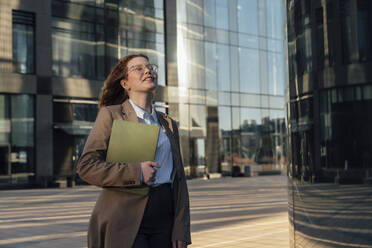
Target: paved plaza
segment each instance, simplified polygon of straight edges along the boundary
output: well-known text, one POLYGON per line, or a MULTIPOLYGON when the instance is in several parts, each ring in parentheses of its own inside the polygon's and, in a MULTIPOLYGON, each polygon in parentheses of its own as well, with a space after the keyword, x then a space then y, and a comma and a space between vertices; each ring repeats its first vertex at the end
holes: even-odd
MULTIPOLYGON (((273 247, 285 248, 289 247, 289 233, 287 207, 287 180, 285 176, 261 176, 259 177, 231 178, 229 177, 209 180, 197 179, 188 181, 190 196, 191 212, 192 248, 212 247, 216 248, 229 247, 239 248, 258 247, 273 247)), ((86 247, 86 232, 90 214, 101 189, 91 186, 79 186, 73 188, 39 189, 0 191, 0 247, 15 248, 79 248, 86 247)))

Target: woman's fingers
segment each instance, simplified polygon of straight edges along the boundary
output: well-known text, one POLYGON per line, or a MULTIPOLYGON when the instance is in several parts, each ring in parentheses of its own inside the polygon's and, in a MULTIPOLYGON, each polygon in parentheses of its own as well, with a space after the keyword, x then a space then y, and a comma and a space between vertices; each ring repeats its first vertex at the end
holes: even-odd
POLYGON ((142 172, 144 183, 150 186, 153 184, 151 183, 155 181, 156 170, 152 167, 160 168, 160 165, 155 162, 149 161, 145 161, 147 162, 142 162, 141 165, 142 172))
POLYGON ((155 162, 151 162, 151 166, 153 167, 160 168, 161 166, 155 162))

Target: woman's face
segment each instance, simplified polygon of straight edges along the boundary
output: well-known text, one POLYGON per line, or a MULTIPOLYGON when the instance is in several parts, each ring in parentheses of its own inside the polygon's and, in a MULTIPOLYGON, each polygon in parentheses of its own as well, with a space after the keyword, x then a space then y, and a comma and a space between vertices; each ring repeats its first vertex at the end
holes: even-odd
POLYGON ((135 57, 128 62, 127 67, 128 72, 127 75, 127 79, 123 79, 120 83, 123 88, 127 91, 129 95, 134 92, 140 93, 141 92, 146 93, 150 93, 156 88, 157 84, 157 74, 155 66, 150 64, 146 58, 142 57, 135 57))

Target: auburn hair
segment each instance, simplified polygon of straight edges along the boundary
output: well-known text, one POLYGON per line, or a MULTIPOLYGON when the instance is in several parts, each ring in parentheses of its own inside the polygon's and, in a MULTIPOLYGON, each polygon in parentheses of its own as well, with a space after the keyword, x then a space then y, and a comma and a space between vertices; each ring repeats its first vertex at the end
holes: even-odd
POLYGON ((142 54, 132 54, 124 57, 119 60, 110 73, 104 82, 104 83, 99 96, 99 108, 106 106, 118 104, 122 103, 129 98, 129 97, 125 89, 121 86, 120 81, 127 78, 128 74, 128 70, 127 65, 130 60, 137 57, 143 57, 149 61, 149 59, 146 55, 142 54))

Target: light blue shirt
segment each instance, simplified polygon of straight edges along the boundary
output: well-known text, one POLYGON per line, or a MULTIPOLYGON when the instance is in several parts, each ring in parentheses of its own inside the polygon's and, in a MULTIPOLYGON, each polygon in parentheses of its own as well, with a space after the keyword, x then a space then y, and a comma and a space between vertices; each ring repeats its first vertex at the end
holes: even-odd
MULTIPOLYGON (((158 120, 154 107, 152 105, 152 111, 151 115, 144 110, 138 106, 131 100, 129 98, 129 101, 134 109, 138 118, 139 122, 147 124, 160 126, 159 136, 155 156, 154 162, 158 163, 162 167, 160 168, 153 167, 156 171, 155 180, 151 186, 155 187, 165 183, 172 183, 172 178, 171 178, 173 167, 173 160, 170 142, 165 132, 162 128, 158 120)), ((143 177, 141 170, 141 181, 143 177)))

